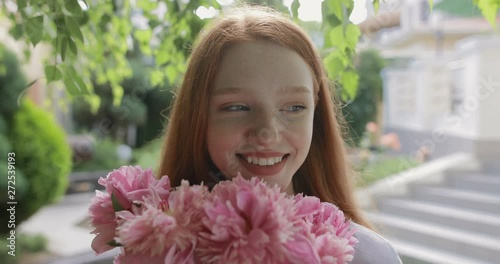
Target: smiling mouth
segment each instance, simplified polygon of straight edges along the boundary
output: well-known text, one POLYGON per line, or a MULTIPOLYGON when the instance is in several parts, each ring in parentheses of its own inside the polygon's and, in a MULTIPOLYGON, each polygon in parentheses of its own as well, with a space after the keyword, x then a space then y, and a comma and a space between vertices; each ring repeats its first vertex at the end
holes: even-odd
POLYGON ((286 157, 290 155, 291 154, 285 154, 284 156, 278 157, 261 158, 249 156, 246 157, 239 153, 235 155, 240 159, 247 162, 247 163, 264 167, 267 166, 272 166, 281 163, 286 157))

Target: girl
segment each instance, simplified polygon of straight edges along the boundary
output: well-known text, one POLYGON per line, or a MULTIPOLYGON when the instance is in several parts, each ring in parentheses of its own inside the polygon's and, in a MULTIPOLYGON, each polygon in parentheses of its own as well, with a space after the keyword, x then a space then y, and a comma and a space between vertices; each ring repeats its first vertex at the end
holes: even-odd
POLYGON ((337 205, 346 215, 356 223, 358 243, 355 248, 356 252, 352 263, 400 263, 399 257, 388 242, 370 230, 370 225, 363 217, 355 202, 353 189, 349 176, 343 141, 340 130, 338 105, 330 93, 328 82, 320 57, 306 33, 291 21, 280 14, 257 6, 235 9, 220 17, 207 29, 203 32, 194 46, 187 71, 172 110, 164 143, 159 175, 169 175, 173 186, 178 186, 183 178, 194 184, 213 184, 222 179, 235 177, 239 173, 246 178, 256 176, 272 184, 277 184, 288 194, 303 193, 337 205))

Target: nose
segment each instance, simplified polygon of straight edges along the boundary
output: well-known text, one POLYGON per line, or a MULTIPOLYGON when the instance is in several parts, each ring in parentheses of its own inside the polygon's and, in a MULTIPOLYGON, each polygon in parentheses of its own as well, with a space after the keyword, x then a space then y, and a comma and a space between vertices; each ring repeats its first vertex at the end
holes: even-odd
POLYGON ((252 123, 250 131, 250 136, 253 141, 258 145, 265 146, 271 146, 281 141, 281 132, 283 128, 282 122, 280 120, 276 115, 269 113, 262 113, 255 116, 252 123))

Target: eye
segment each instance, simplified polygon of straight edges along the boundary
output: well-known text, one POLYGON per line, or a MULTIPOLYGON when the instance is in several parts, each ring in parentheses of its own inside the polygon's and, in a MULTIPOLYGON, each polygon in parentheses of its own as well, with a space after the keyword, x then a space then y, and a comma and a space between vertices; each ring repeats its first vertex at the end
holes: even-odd
POLYGON ((247 111, 250 109, 247 106, 243 105, 229 105, 231 106, 224 107, 222 110, 231 112, 236 111, 247 111))
POLYGON ((306 109, 306 107, 302 105, 291 105, 293 106, 286 107, 284 110, 284 111, 295 112, 300 112, 306 109))

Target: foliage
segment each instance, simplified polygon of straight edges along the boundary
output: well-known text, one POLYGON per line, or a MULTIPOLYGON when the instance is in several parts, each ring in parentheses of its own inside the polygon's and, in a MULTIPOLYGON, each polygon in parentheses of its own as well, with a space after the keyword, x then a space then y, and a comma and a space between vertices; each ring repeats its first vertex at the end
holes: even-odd
MULTIPOLYGON (((6 119, 5 121, 9 122, 14 111, 18 110, 18 98, 26 88, 27 82, 25 77, 20 67, 20 64, 15 54, 2 45, 0 43, 0 65, 2 65, 4 70, 0 74, 0 116, 6 119)), ((0 130, 2 126, 0 125, 0 130)))
POLYGON ((140 148, 135 150, 133 156, 133 165, 139 165, 143 168, 157 168, 159 164, 159 157, 161 157, 161 150, 163 139, 161 138, 156 138, 146 144, 140 148))
MULTIPOLYGON (((42 252, 47 250, 48 244, 48 239, 44 235, 40 234, 32 234, 20 233, 16 232, 16 256, 8 255, 9 248, 4 246, 0 250, 0 263, 7 264, 12 264, 23 263, 23 257, 29 253, 35 253, 42 252)), ((3 236, 2 238, 4 241, 5 239, 3 236)))
MULTIPOLYGON (((18 0, 15 5, 11 0, 0 0, 1 5, 5 7, 7 2, 16 8, 4 8, 0 10, 11 22, 10 34, 15 37, 33 45, 45 42, 53 47, 52 60, 46 63, 45 76, 49 82, 61 80, 72 95, 92 95, 86 98, 94 111, 98 109, 100 97, 95 94, 91 76, 96 75, 97 85, 107 84, 111 87, 115 106, 119 105, 124 93, 121 82, 133 74, 126 59, 126 55, 133 51, 134 42, 138 46, 141 54, 153 57, 155 62, 154 69, 147 73, 152 86, 165 82, 174 85, 184 71, 189 50, 195 37, 206 23, 207 19, 201 19, 197 14, 201 7, 219 11, 223 7, 215 0, 192 0, 188 1, 172 0, 151 1, 149 0, 123 1, 55 0, 51 1, 37 0, 18 0)), ((361 30, 347 19, 354 8, 354 0, 324 0, 322 4, 322 31, 324 36, 325 66, 330 78, 339 83, 342 88, 342 98, 348 100, 355 97, 359 78, 352 61, 361 30)), ((473 0, 490 23, 494 25, 495 15, 500 7, 500 0, 473 0)), ((266 3, 286 12, 280 0, 248 0, 254 3, 266 3)), ((291 7, 292 16, 298 21, 299 0, 293 0, 291 7)), ((374 0, 373 5, 377 11, 380 0, 374 0)), ((428 0, 432 8, 434 1, 428 0)))
POLYGON ((6 135, 8 131, 7 124, 3 116, 0 113, 0 135, 6 135))
POLYGON ((496 24, 495 19, 500 9, 500 0, 474 0, 474 4, 478 6, 481 11, 483 15, 493 27, 496 27, 496 24))
MULTIPOLYGON (((98 85, 106 83, 112 88, 114 102, 117 106, 123 95, 122 80, 131 76, 132 72, 125 56, 134 48, 126 43, 137 43, 141 53, 155 58, 155 69, 147 73, 153 87, 165 81, 173 85, 184 71, 189 50, 196 36, 207 21, 195 14, 199 7, 222 9, 217 0, 163 1, 140 0, 134 1, 107 1, 57 0, 47 2, 40 0, 29 1, 21 0, 17 2, 17 10, 4 9, 4 14, 12 21, 11 35, 33 45, 40 43, 49 43, 53 48, 53 58, 45 67, 45 76, 49 82, 61 80, 72 95, 94 95, 88 100, 95 111, 99 103, 99 97, 94 94, 91 76, 95 74, 98 85), (145 23, 131 24, 140 16, 145 23), (156 8, 162 7, 167 10, 163 16, 156 8), (85 3, 84 8, 78 3, 85 3)), ((358 28, 348 21, 348 17, 353 8, 353 0, 325 0, 323 4, 323 29, 325 37, 324 47, 331 53, 325 60, 330 77, 343 85, 345 95, 355 95, 357 79, 351 60, 360 32, 358 28)), ((286 11, 281 1, 254 0, 249 2, 270 4, 282 11, 286 11)), ((292 14, 297 20, 299 1, 295 0, 292 5, 292 14)), ((4 6, 6 0, 1 0, 4 6)))
POLYGON ((149 91, 144 98, 144 102, 147 107, 147 115, 146 122, 138 127, 137 136, 137 146, 139 147, 163 134, 164 129, 167 125, 170 108, 174 98, 174 93, 170 89, 164 88, 156 88, 149 91))
POLYGON ((94 148, 92 158, 89 160, 79 162, 74 164, 73 171, 91 171, 112 170, 119 167, 125 163, 120 161, 117 153, 117 149, 120 144, 109 138, 105 138, 98 141, 94 144, 94 148))
MULTIPOLYGON (((184 69, 189 47, 200 30, 206 22, 193 12, 201 6, 221 8, 216 0, 170 1, 152 1, 148 0, 128 1, 100 1, 60 0, 49 1, 37 0, 30 1, 18 0, 16 10, 3 9, 13 25, 9 33, 14 37, 35 45, 42 42, 49 43, 53 48, 53 60, 45 67, 45 76, 49 82, 61 80, 72 95, 85 95, 92 94, 91 75, 96 74, 97 85, 106 83, 112 87, 115 106, 121 100, 123 93, 121 81, 132 74, 125 55, 133 49, 127 43, 138 43, 141 53, 155 58, 155 70, 150 72, 152 85, 167 81, 173 84, 184 69), (143 18, 147 23, 133 25, 132 21, 136 21, 143 18), (157 10, 158 6, 167 10, 163 15, 157 10)), ((99 98, 95 96, 90 99, 93 106, 99 103, 99 98)), ((6 0, 1 0, 4 7, 6 0)))
POLYGON ((377 51, 373 50, 365 50, 367 51, 362 51, 356 59, 356 67, 360 77, 357 96, 351 101, 346 103, 346 105, 341 109, 348 125, 349 144, 353 146, 358 146, 365 129, 367 123, 371 121, 376 121, 377 114, 379 110, 376 105, 382 101, 383 85, 382 79, 380 73, 384 66, 384 61, 377 51))
POLYGON ((160 86, 152 87, 147 77, 147 72, 153 69, 145 64, 138 58, 129 59, 133 70, 133 75, 122 82, 122 86, 124 89, 123 101, 117 106, 113 105, 113 97, 111 92, 111 88, 107 85, 96 85, 95 93, 103 99, 96 113, 92 112, 91 106, 87 101, 77 100, 73 102, 73 117, 79 129, 90 130, 98 125, 105 119, 109 123, 109 135, 119 141, 124 140, 116 135, 118 130, 126 131, 128 126, 133 125, 138 126, 137 139, 139 146, 148 141, 156 137, 163 129, 163 123, 158 120, 166 121, 162 116, 172 100, 173 95, 169 86, 160 86))
MULTIPOLYGON (((44 205, 55 201, 63 195, 67 187, 68 181, 68 176, 71 166, 71 151, 69 146, 65 139, 64 131, 58 125, 50 114, 38 108, 31 102, 27 100, 22 103, 20 110, 14 114, 13 125, 9 137, 16 160, 16 167, 20 168, 23 172, 29 185, 26 195, 19 200, 16 209, 16 224, 19 224, 28 218, 44 205)), ((0 231, 0 233, 4 233, 7 226, 5 224, 0 231)), ((7 210, 2 207, 2 211, 7 210)))

